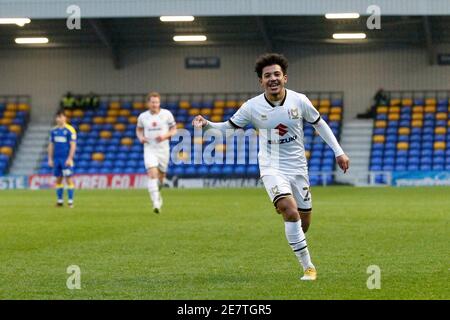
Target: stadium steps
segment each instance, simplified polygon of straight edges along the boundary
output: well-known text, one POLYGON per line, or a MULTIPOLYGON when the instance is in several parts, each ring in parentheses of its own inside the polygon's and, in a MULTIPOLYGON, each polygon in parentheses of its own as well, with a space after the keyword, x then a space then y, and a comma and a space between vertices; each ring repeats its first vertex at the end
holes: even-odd
POLYGON ((345 184, 360 185, 367 185, 367 175, 370 159, 371 143, 373 127, 373 120, 362 120, 352 120, 344 123, 342 127, 343 129, 340 142, 343 149, 350 158, 350 170, 344 175, 338 168, 338 173, 336 176, 336 182, 345 184))
POLYGON ((47 146, 48 142, 49 133, 52 127, 47 124, 36 123, 36 124, 31 123, 28 128, 23 139, 13 163, 10 172, 11 175, 27 175, 35 173, 39 165, 43 153, 47 146))

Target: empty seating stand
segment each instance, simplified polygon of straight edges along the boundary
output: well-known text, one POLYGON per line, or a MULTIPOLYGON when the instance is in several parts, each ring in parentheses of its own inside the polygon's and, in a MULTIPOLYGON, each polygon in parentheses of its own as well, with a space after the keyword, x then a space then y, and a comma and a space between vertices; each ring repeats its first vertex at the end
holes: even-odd
POLYGON ((0 96, 0 176, 5 175, 12 163, 16 151, 20 143, 21 139, 29 121, 30 115, 30 100, 29 96, 16 95, 8 96, 0 96))
POLYGON ((450 170, 450 122, 449 118, 450 104, 450 92, 437 91, 435 92, 391 92, 389 103, 383 106, 378 106, 374 123, 373 138, 370 166, 370 171, 387 171, 450 170))
MULTIPOLYGON (((135 136, 135 131, 138 115, 146 110, 145 101, 145 95, 109 95, 102 96, 99 108, 95 110, 68 110, 67 114, 71 123, 78 132, 78 144, 76 158, 75 171, 80 174, 91 173, 145 173, 143 158, 143 148, 135 136)), ((248 98, 252 97, 258 93, 246 94, 194 94, 190 95, 174 94, 162 95, 161 99, 162 103, 161 107, 170 110, 173 114, 177 122, 177 128, 189 131, 193 137, 194 129, 191 124, 193 119, 196 115, 201 114, 212 121, 218 122, 228 120, 248 98)), ((258 146, 247 139, 245 145, 240 147, 235 144, 234 164, 225 164, 226 149, 225 141, 215 142, 214 152, 223 152, 223 164, 194 164, 194 152, 189 153, 185 150, 176 154, 176 159, 171 159, 169 164, 168 175, 180 177, 211 177, 215 178, 238 177, 259 177, 259 171, 257 163, 250 161, 249 155, 258 152, 258 146)), ((306 123, 304 125, 306 157, 309 159, 311 171, 317 173, 334 171, 335 162, 332 150, 316 135, 312 126, 306 123)), ((322 116, 330 125, 336 136, 340 136, 343 111, 343 101, 342 94, 330 93, 309 93, 311 100, 322 116)), ((202 144, 204 149, 211 141, 205 141, 200 137, 191 141, 191 152, 196 145, 202 144)), ((47 164, 47 159, 44 155, 39 172, 43 174, 52 173, 47 164)), ((322 184, 322 175, 311 175, 312 184, 322 184)), ((170 143, 172 148, 178 143, 178 139, 173 139, 170 143)), ((326 177, 328 183, 332 182, 332 176, 326 177)))

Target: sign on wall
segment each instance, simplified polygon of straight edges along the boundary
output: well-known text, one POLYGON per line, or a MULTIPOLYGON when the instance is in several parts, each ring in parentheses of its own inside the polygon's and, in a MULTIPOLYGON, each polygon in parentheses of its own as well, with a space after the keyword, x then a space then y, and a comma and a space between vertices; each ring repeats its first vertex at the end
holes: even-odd
POLYGON ((438 54, 438 64, 441 65, 450 65, 450 53, 445 53, 447 54, 438 54))
POLYGON ((185 68, 188 69, 204 69, 206 68, 211 69, 215 69, 220 68, 220 58, 218 57, 186 57, 185 60, 185 68))

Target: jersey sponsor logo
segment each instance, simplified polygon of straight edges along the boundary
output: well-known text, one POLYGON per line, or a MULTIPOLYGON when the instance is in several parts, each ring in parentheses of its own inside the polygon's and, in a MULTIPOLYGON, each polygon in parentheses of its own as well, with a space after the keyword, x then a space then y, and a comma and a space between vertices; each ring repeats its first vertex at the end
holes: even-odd
POLYGON ((290 119, 299 119, 299 110, 296 108, 291 108, 288 112, 290 119))
POLYGON ((268 140, 268 144, 282 144, 291 142, 297 139, 297 135, 294 135, 294 136, 277 140, 268 140))
POLYGON ((278 130, 278 135, 283 136, 288 132, 288 127, 283 124, 279 123, 281 124, 279 124, 274 128, 278 130))
POLYGON ((54 138, 55 142, 61 143, 65 143, 67 142, 67 138, 64 136, 57 136, 54 138))

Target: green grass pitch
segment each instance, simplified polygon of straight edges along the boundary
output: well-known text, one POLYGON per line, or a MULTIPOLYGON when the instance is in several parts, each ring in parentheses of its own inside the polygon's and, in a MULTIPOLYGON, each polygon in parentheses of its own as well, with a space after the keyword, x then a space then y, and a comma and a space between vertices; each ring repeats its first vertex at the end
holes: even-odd
POLYGON ((0 191, 0 299, 450 299, 450 226, 450 188, 386 188, 316 187, 312 189, 314 210, 312 225, 307 235, 311 254, 320 278, 314 282, 302 282, 300 267, 285 238, 283 220, 275 212, 263 189, 212 189, 194 190, 180 189, 164 190, 164 212, 159 215, 152 213, 147 190, 84 190, 76 192, 76 209, 56 208, 53 191, 0 191), (69 290, 66 286, 68 265, 78 265, 81 270, 81 290, 69 290), (366 283, 370 264, 381 268, 381 289, 368 290, 366 283))

